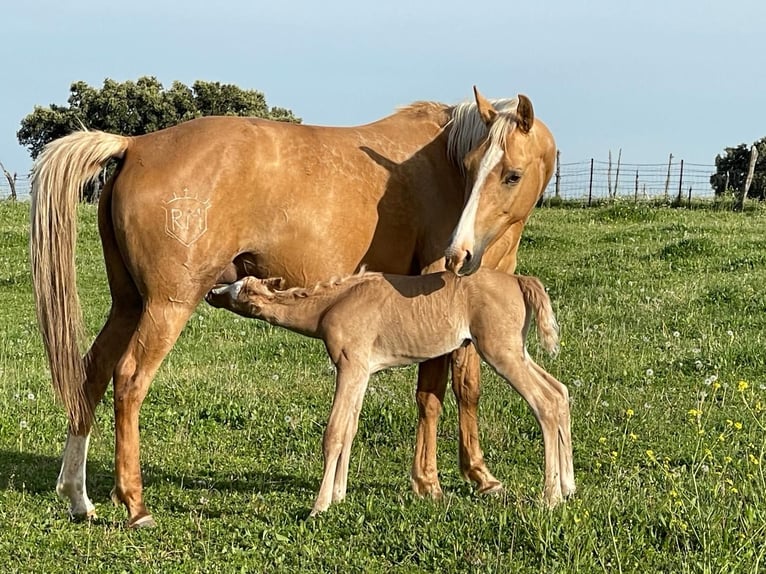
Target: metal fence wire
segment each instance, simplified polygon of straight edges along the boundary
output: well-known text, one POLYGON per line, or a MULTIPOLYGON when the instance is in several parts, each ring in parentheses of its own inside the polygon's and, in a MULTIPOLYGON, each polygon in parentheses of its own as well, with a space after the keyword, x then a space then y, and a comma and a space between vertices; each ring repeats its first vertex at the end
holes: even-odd
MULTIPOLYGON (((660 200, 675 201, 679 196, 681 200, 714 198, 714 191, 710 183, 710 177, 716 172, 715 165, 685 163, 674 158, 666 163, 649 164, 619 163, 592 159, 578 162, 560 163, 545 192, 545 199, 557 197, 566 201, 580 201, 584 203, 615 198, 640 200, 660 200)), ((17 199, 28 200, 31 188, 29 175, 18 175, 16 182, 17 199)), ((11 193, 9 184, 4 177, 0 177, 0 198, 8 198, 11 193)))

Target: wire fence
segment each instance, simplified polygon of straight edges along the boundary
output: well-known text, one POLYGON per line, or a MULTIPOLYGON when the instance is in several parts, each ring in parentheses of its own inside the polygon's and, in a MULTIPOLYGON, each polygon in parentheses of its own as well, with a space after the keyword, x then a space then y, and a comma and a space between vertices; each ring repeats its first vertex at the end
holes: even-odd
POLYGON ((711 176, 716 173, 715 165, 686 163, 671 156, 667 162, 652 164, 618 163, 592 159, 587 161, 567 163, 558 162, 555 174, 545 191, 545 199, 559 198, 563 201, 573 201, 588 204, 616 198, 638 201, 654 201, 661 200, 681 203, 685 201, 714 199, 715 193, 710 182, 711 176))
MULTIPOLYGON (((651 200, 682 201, 714 199, 715 195, 709 179, 716 172, 715 165, 685 163, 672 157, 668 162, 653 164, 618 163, 593 159, 579 162, 558 163, 556 171, 545 192, 545 199, 559 198, 564 201, 588 204, 616 198, 638 201, 651 200)), ((28 200, 31 187, 29 175, 18 175, 16 182, 16 191, 18 200, 28 200)), ((0 198, 10 198, 11 190, 6 178, 0 177, 0 198)))

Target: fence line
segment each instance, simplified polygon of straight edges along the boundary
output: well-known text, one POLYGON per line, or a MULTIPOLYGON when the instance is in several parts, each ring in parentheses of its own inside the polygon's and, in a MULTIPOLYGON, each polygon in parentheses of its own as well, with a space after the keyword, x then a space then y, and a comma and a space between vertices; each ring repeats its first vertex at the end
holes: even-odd
MULTIPOLYGON (((716 171, 715 165, 687 163, 672 157, 668 163, 620 163, 618 172, 617 163, 593 159, 577 162, 559 162, 555 174, 545 192, 545 199, 557 197, 567 201, 581 201, 585 203, 613 198, 632 199, 637 201, 663 199, 670 201, 678 199, 713 199, 715 195, 709 179, 716 171)), ((28 200, 31 188, 30 176, 18 175, 16 183, 18 200, 28 200)), ((0 177, 0 198, 4 199, 10 196, 10 187, 5 178, 0 177)))
POLYGON ((703 199, 713 199, 716 195, 710 183, 710 177, 716 173, 715 165, 689 163, 676 159, 671 155, 667 163, 617 163, 593 159, 577 162, 559 162, 554 176, 546 189, 544 196, 546 199, 557 198, 567 201, 581 201, 586 204, 613 198, 632 199, 636 201, 649 200, 665 200, 669 202, 678 200, 703 199))

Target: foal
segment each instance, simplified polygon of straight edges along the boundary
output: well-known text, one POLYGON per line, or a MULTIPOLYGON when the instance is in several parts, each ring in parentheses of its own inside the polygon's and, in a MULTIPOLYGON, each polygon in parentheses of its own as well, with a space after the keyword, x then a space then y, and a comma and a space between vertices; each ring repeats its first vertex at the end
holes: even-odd
POLYGON ((526 351, 525 341, 531 318, 535 314, 541 345, 552 354, 558 349, 558 327, 547 294, 539 279, 483 269, 472 275, 459 277, 447 272, 418 276, 403 276, 366 272, 304 289, 276 290, 282 280, 247 277, 230 285, 214 288, 205 299, 214 306, 226 308, 243 316, 258 318, 323 341, 337 372, 335 395, 323 442, 324 474, 312 515, 326 510, 330 504, 345 498, 351 445, 356 432, 363 399, 370 375, 385 368, 410 364, 446 354, 471 341, 485 361, 517 391, 531 407, 543 433, 545 466, 544 501, 552 507, 575 490, 568 395, 566 387, 532 360, 526 351))

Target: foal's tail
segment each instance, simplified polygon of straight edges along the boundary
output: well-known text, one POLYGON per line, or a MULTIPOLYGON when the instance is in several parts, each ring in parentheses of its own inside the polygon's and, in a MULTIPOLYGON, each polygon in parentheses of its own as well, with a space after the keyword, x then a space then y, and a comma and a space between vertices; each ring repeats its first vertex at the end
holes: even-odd
POLYGON ((93 416, 93 407, 85 395, 83 387, 85 372, 79 344, 83 330, 81 310, 76 284, 75 255, 76 231, 76 211, 83 187, 97 176, 107 161, 112 158, 122 158, 129 146, 130 138, 96 131, 84 131, 73 133, 49 143, 36 161, 32 173, 32 192, 30 249, 32 277, 37 316, 50 366, 54 390, 64 406, 74 429, 89 425, 93 416))
POLYGON ((540 280, 534 277, 516 275, 526 305, 528 317, 530 311, 534 310, 539 339, 544 349, 551 355, 556 355, 559 350, 559 327, 552 309, 550 298, 540 280))

